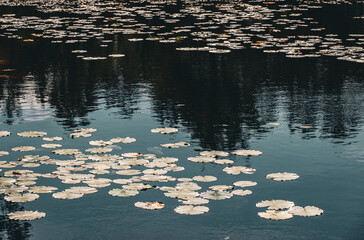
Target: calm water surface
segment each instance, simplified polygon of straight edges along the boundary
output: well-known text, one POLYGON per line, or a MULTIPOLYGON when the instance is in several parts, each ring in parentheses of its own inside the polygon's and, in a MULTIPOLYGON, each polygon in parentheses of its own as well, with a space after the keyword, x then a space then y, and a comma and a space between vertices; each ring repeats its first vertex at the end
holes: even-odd
MULTIPOLYGON (((13 68, 13 72, 1 73, 0 84, 1 130, 12 131, 11 136, 0 139, 1 149, 12 153, 0 160, 12 161, 29 153, 11 152, 14 146, 31 145, 37 148, 32 154, 47 155, 59 159, 69 158, 52 154, 50 149, 43 149, 39 146, 44 143, 40 138, 21 138, 15 133, 30 130, 46 131, 49 136, 63 136, 63 148, 89 149, 88 141, 130 136, 137 139, 136 143, 118 145, 113 154, 128 152, 152 153, 158 156, 179 157, 178 165, 185 167, 186 171, 169 173, 175 177, 192 177, 198 175, 214 175, 219 181, 199 184, 204 192, 210 185, 231 183, 241 180, 257 181, 258 185, 250 189, 254 194, 221 201, 210 201, 208 213, 196 216, 179 215, 172 210, 179 205, 178 200, 165 197, 160 190, 148 190, 134 197, 124 198, 109 196, 108 190, 121 186, 114 184, 79 199, 69 200, 54 199, 50 194, 42 194, 37 201, 21 204, 11 203, 1 199, 0 231, 2 239, 223 239, 227 237, 231 239, 364 239, 364 149, 364 68, 362 64, 339 61, 330 57, 299 59, 291 59, 279 54, 267 54, 257 50, 234 51, 228 54, 211 54, 207 52, 180 52, 170 45, 153 42, 129 42, 124 35, 107 36, 114 41, 105 49, 95 47, 99 40, 93 39, 79 45, 53 44, 46 40, 40 40, 31 44, 2 38, 0 44, 0 69, 13 68), (228 156, 237 164, 257 169, 253 175, 229 175, 221 171, 225 166, 189 162, 186 157, 199 155, 199 150, 222 150, 231 152, 236 149, 253 149, 262 151, 263 155, 256 157, 228 156), (297 216, 289 220, 277 221, 259 218, 256 213, 264 210, 254 207, 257 202, 272 199, 283 199, 293 201, 300 206, 314 205, 326 211, 321 216, 306 218, 297 216), (124 53, 126 57, 97 61, 83 61, 70 52, 76 48, 85 49, 97 55, 108 53, 124 53), (27 222, 9 220, 5 214, 22 209, 43 211, 48 215, 44 218, 27 222), (295 181, 277 182, 265 179, 266 174, 285 171, 298 173, 301 177, 295 181), (166 208, 156 211, 143 210, 133 206, 135 201, 164 201, 166 208), (91 138, 70 139, 69 134, 79 127, 90 127, 98 129, 91 138), (152 134, 149 129, 168 126, 180 128, 178 133, 169 135, 152 134), (169 149, 161 148, 160 144, 186 140, 192 144, 189 148, 169 149), (269 126, 267 122, 279 122, 280 126, 269 126), (301 125, 311 125, 313 129, 300 129, 301 125)), ((56 186, 61 190, 71 187, 55 179, 39 178, 37 185, 56 186)), ((45 165, 30 170, 42 173, 56 171, 55 165, 45 165)), ((114 179, 123 177, 112 173, 98 176, 114 179)), ((174 186, 173 182, 156 184, 160 186, 174 186)))

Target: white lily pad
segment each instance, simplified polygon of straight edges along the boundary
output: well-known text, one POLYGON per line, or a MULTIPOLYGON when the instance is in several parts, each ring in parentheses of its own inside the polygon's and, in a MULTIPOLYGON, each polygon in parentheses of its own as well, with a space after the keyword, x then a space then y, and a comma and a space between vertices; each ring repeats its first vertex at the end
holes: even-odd
POLYGON ((0 137, 10 136, 12 134, 8 131, 0 131, 0 137))
POLYGON ((256 207, 268 207, 269 210, 275 210, 288 209, 294 206, 295 205, 294 202, 283 200, 267 200, 259 202, 256 205, 256 207))
POLYGON ((35 194, 28 193, 21 195, 23 194, 14 193, 16 194, 11 194, 4 197, 4 198, 6 201, 15 202, 30 202, 35 200, 39 198, 39 195, 35 194))
POLYGON ((41 138, 45 141, 50 141, 48 142, 56 141, 60 141, 64 139, 61 137, 43 137, 45 138, 41 138))
POLYGON ((166 134, 178 132, 178 129, 177 128, 173 128, 166 127, 162 128, 156 128, 151 130, 152 133, 159 133, 166 134))
POLYGON ((233 195, 232 193, 224 191, 208 191, 201 193, 200 196, 207 199, 216 200, 223 200, 231 198, 233 195))
POLYGON ((140 192, 135 190, 119 189, 113 189, 108 192, 108 193, 113 196, 122 197, 128 197, 137 195, 140 192))
POLYGON ((52 151, 54 154, 61 155, 75 155, 80 153, 81 152, 77 149, 59 149, 52 151))
POLYGON ((273 173, 266 175, 267 180, 268 179, 271 179, 277 181, 289 181, 294 180, 300 177, 295 173, 280 172, 278 173, 273 173))
POLYGON ((289 219, 293 217, 293 215, 287 211, 282 211, 268 210, 265 212, 258 212, 258 215, 263 218, 267 219, 280 220, 284 220, 289 219))
POLYGON ((211 176, 208 175, 204 176, 197 176, 193 177, 193 180, 201 182, 212 182, 217 180, 218 179, 214 176, 211 176))
POLYGON ((42 137, 48 134, 46 132, 38 131, 25 131, 23 132, 17 133, 18 136, 27 137, 42 137))
POLYGON ((18 151, 22 152, 31 151, 35 150, 35 147, 29 146, 19 146, 21 147, 16 147, 12 148, 12 151, 18 151))
POLYGON ((136 202, 134 205, 139 208, 150 210, 156 210, 164 208, 165 204, 160 202, 136 202))
POLYGON ((245 190, 239 189, 237 190, 233 190, 231 193, 234 195, 243 196, 252 194, 252 191, 248 190, 245 190))
POLYGON ((45 217, 46 215, 45 213, 36 211, 16 211, 18 212, 14 212, 7 214, 9 218, 9 219, 16 220, 33 220, 45 217))
POLYGON ((60 191, 62 192, 53 193, 52 196, 53 198, 62 199, 75 199, 80 198, 85 195, 81 193, 73 193, 65 191, 60 191))
POLYGON ((209 211, 209 208, 204 206, 200 206, 186 205, 181 205, 183 206, 179 206, 174 209, 175 212, 180 214, 191 215, 196 215, 203 214, 209 211))
POLYGON ((233 183, 234 186, 243 187, 247 187, 256 186, 257 184, 257 182, 249 181, 238 181, 233 183))
POLYGON ((235 154, 233 155, 248 156, 257 156, 262 154, 262 152, 261 151, 253 150, 237 150, 231 153, 235 154))
POLYGON ((290 213, 294 215, 301 216, 309 217, 312 216, 316 216, 321 215, 324 211, 321 209, 317 207, 313 206, 299 207, 301 206, 293 206, 287 211, 290 213))

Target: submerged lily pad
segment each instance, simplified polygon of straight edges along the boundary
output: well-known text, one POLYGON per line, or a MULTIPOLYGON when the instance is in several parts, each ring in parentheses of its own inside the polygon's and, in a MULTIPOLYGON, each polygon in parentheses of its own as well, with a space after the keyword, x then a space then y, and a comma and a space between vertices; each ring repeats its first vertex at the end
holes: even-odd
POLYGON ((165 204, 160 202, 136 202, 134 205, 139 208, 151 210, 155 210, 164 208, 165 204))
POLYGON ((186 205, 181 205, 183 206, 179 206, 174 209, 175 212, 180 214, 191 215, 197 215, 205 213, 209 211, 209 208, 204 206, 200 206, 186 205))
POLYGON ((301 206, 293 206, 287 211, 290 213, 294 215, 301 216, 309 217, 312 216, 316 216, 321 215, 324 211, 321 209, 317 207, 313 206, 299 207, 301 206))
POLYGON ((34 211, 16 211, 18 212, 14 212, 7 214, 9 217, 9 219, 16 220, 32 220, 42 218, 46 216, 46 214, 42 212, 34 211))
POLYGON ((283 172, 281 173, 273 173, 266 175, 267 180, 268 179, 271 179, 277 181, 289 181, 294 180, 300 177, 298 176, 300 175, 298 175, 294 173, 291 173, 283 172))

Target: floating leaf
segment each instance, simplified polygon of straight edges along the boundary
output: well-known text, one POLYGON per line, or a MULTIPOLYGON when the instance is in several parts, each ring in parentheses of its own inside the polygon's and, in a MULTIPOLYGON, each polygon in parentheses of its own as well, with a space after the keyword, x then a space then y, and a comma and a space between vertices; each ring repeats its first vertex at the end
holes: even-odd
POLYGON ((15 202, 28 202, 33 201, 39 198, 39 195, 35 194, 28 193, 21 195, 23 194, 19 194, 15 193, 16 194, 11 194, 4 197, 4 198, 6 201, 15 202))
POLYGON ((8 131, 0 131, 0 137, 10 136, 11 133, 8 131))
POLYGON ((196 157, 192 157, 186 158, 190 161, 194 162, 205 163, 214 162, 216 159, 213 157, 198 156, 196 157))
POLYGON ((174 209, 175 212, 180 214, 191 215, 197 215, 205 213, 209 211, 209 208, 204 206, 200 206, 186 205, 182 205, 184 206, 179 206, 174 209))
POLYGON ((268 207, 269 210, 277 210, 286 209, 290 208, 294 206, 294 202, 283 200, 267 200, 259 202, 256 205, 256 207, 268 207))
POLYGON ((110 140, 110 141, 114 143, 118 143, 122 142, 120 143, 126 143, 124 144, 128 143, 132 143, 136 141, 136 139, 134 138, 129 137, 123 138, 122 138, 116 137, 118 138, 114 138, 110 140))
POLYGON ((223 169, 223 171, 229 174, 233 175, 237 175, 241 173, 248 174, 253 174, 256 170, 252 168, 250 168, 243 166, 229 166, 231 167, 227 167, 223 169))
POLYGON ((238 181, 233 183, 234 186, 243 187, 247 187, 256 186, 257 184, 257 182, 247 181, 238 181))
POLYGON ((26 137, 43 137, 44 135, 48 135, 47 134, 46 132, 36 131, 26 131, 22 132, 16 134, 19 136, 26 137))
POLYGON ((52 194, 53 198, 62 199, 75 199, 80 198, 85 194, 79 193, 73 193, 66 191, 62 191, 60 192, 54 193, 52 194))
POLYGON ((178 201, 184 204, 191 205, 201 205, 209 203, 209 200, 202 198, 189 198, 186 200, 180 200, 178 201))
POLYGON ((172 128, 167 127, 163 128, 156 128, 151 130, 152 133, 159 133, 166 134, 178 132, 178 129, 176 128, 172 128))
POLYGON ((200 196, 207 199, 216 200, 222 200, 231 198, 233 195, 232 193, 224 191, 208 191, 201 193, 200 196))
POLYGON ((235 154, 233 155, 249 156, 257 156, 262 154, 262 152, 254 150, 237 150, 231 153, 235 154))
POLYGON ((281 220, 289 219, 293 217, 293 215, 287 211, 280 211, 268 210, 265 212, 258 212, 258 215, 261 217, 266 219, 281 220))
POLYGON ((191 191, 179 190, 181 191, 176 190, 174 191, 172 191, 164 193, 165 196, 173 198, 187 199, 197 197, 199 194, 197 192, 191 191))
POLYGON ((10 152, 4 151, 0 151, 0 156, 8 155, 9 153, 10 152))
POLYGON ((123 153, 122 156, 125 157, 135 158, 144 155, 140 153, 135 153, 131 152, 133 153, 123 153))
POLYGON ((187 147, 191 145, 190 144, 186 142, 177 142, 175 143, 161 144, 162 147, 171 148, 187 147))
POLYGON ((95 154, 104 153, 111 152, 113 149, 112 148, 104 147, 105 148, 99 147, 101 148, 90 148, 85 150, 86 152, 97 153, 95 154))
POLYGON ((165 204, 160 202, 136 202, 134 205, 139 208, 151 210, 155 210, 164 208, 165 204))
POLYGON ((42 144, 41 147, 46 148, 53 148, 62 147, 62 145, 60 144, 42 144))
POLYGON ((234 162, 234 161, 227 159, 216 159, 214 162, 214 163, 219 164, 233 164, 234 162))
POLYGON ((212 157, 216 158, 215 157, 219 156, 224 157, 229 156, 229 153, 227 152, 213 150, 211 151, 204 151, 200 152, 200 155, 205 156, 212 157))
POLYGON ((54 154, 61 155, 75 155, 80 153, 81 152, 77 149, 60 149, 52 151, 54 154))
POLYGON ((59 189, 55 187, 45 186, 34 186, 29 189, 29 192, 36 193, 50 193, 57 190, 59 189))
POLYGON ((209 176, 208 175, 204 176, 197 176, 193 177, 193 180, 203 182, 212 182, 217 180, 217 178, 213 176, 209 176))
POLYGON ((54 141, 60 141, 64 139, 61 137, 43 137, 45 138, 41 138, 45 141, 51 141, 49 142, 54 141))
POLYGON ((110 141, 97 140, 99 141, 90 141, 89 144, 95 146, 104 146, 111 145, 114 143, 110 141))
POLYGON ((271 179, 277 181, 289 181, 294 180, 300 177, 298 176, 300 175, 298 175, 294 173, 290 173, 284 172, 282 173, 273 173, 266 175, 267 180, 268 179, 271 179))
POLYGON ((216 191, 222 191, 229 190, 233 188, 233 186, 223 185, 213 185, 215 186, 210 186, 209 189, 216 191))
POLYGON ((16 220, 32 220, 42 218, 46 216, 46 214, 42 212, 34 211, 16 211, 18 212, 14 212, 7 214, 9 217, 9 219, 16 220))
POLYGON ((89 194, 96 193, 98 190, 96 188, 84 186, 76 186, 65 190, 65 191, 70 193, 85 194, 89 194))
POLYGON ((137 195, 140 192, 135 190, 119 189, 113 189, 108 192, 108 193, 113 196, 124 197, 128 197, 137 195))
POLYGON ((294 215, 301 216, 306 216, 304 217, 311 216, 316 216, 321 215, 324 211, 321 209, 317 207, 313 206, 299 207, 301 206, 293 206, 287 211, 290 213, 294 215))
POLYGON ((125 170, 117 171, 116 174, 121 175, 138 175, 142 173, 140 170, 132 169, 128 170, 125 170))
POLYGON ((243 196, 252 194, 252 191, 248 190, 237 189, 239 190, 235 190, 231 192, 233 195, 243 196))
POLYGON ((31 151, 35 150, 35 147, 29 146, 19 146, 21 147, 16 147, 12 148, 12 151, 19 151, 23 152, 27 151, 31 151))

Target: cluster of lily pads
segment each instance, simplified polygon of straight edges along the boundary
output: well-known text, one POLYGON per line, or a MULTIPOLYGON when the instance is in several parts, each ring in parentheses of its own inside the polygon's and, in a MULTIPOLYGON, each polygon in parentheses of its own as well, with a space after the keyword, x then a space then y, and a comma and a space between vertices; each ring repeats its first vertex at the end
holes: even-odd
MULTIPOLYGON (((19 16, 15 14, 3 14, 0 18, 0 36, 23 41, 29 43, 43 39, 48 39, 55 44, 77 44, 86 42, 90 39, 99 39, 101 48, 108 49, 113 41, 110 35, 119 34, 130 36, 128 40, 132 42, 151 41, 163 44, 174 43, 177 51, 205 51, 215 54, 221 54, 248 48, 253 49, 260 49, 267 53, 281 53, 290 58, 307 58, 329 56, 342 60, 360 63, 364 63, 364 34, 353 32, 345 36, 341 36, 326 29, 320 25, 317 19, 307 16, 306 13, 312 9, 322 8, 325 4, 349 4, 349 1, 298 1, 294 3, 287 4, 283 1, 277 1, 269 2, 261 0, 250 0, 243 3, 237 0, 226 3, 220 3, 212 1, 197 1, 183 0, 180 9, 173 11, 169 11, 170 7, 176 5, 177 1, 109 1, 97 2, 89 0, 81 3, 72 1, 53 1, 47 2, 36 0, 12 1, 2 0, 0 6, 34 6, 41 13, 46 13, 48 17, 43 14, 38 16, 19 16), (24 35, 22 29, 31 30, 31 35, 24 35), (64 16, 60 17, 58 13, 71 14, 64 16)), ((74 49, 72 52, 84 60, 104 60, 108 58, 123 57, 122 53, 113 53, 102 56, 89 56, 85 49, 74 49)), ((353 16, 358 21, 363 21, 362 16, 353 16)))
MULTIPOLYGON (((51 152, 56 155, 66 155, 74 158, 70 160, 64 160, 54 159, 48 156, 32 155, 24 155, 16 161, 0 161, 0 171, 3 171, 3 177, 0 177, 0 194, 5 194, 4 200, 12 202, 28 202, 38 200, 40 194, 52 193, 52 197, 58 199, 75 199, 80 198, 87 194, 97 193, 98 188, 108 187, 112 184, 119 186, 108 191, 111 196, 120 197, 130 197, 138 195, 142 191, 157 189, 164 192, 165 197, 176 198, 181 205, 176 207, 174 211, 179 214, 194 215, 206 213, 210 210, 206 205, 211 200, 223 200, 238 196, 252 195, 252 191, 245 188, 256 186, 258 182, 248 181, 238 181, 230 185, 212 184, 207 191, 197 192, 203 188, 197 183, 202 182, 217 182, 217 177, 211 175, 178 178, 165 174, 184 171, 184 167, 177 164, 180 159, 173 157, 158 157, 153 154, 144 154, 136 152, 125 152, 120 155, 110 154, 115 148, 115 144, 121 143, 126 144, 133 143, 137 139, 130 137, 116 137, 109 140, 92 140, 87 143, 95 147, 88 148, 83 151, 76 149, 63 149, 61 144, 42 144, 42 148, 57 148, 51 152), (57 178, 63 183, 69 185, 80 184, 61 191, 57 187, 36 185, 38 178, 57 178), (58 166, 56 170, 48 173, 37 173, 29 169, 38 167, 42 164, 58 166), (97 177, 97 175, 119 175, 123 177, 114 179, 104 177, 97 177), (163 186, 167 182, 176 182, 175 186, 163 186), (144 170, 132 168, 142 166, 144 170), (14 171, 6 169, 16 168, 14 171)), ((280 200, 258 202, 257 207, 269 207, 267 211, 258 213, 260 217, 272 219, 287 219, 294 215, 307 216, 320 215, 323 211, 317 207, 309 206, 304 208, 296 206, 292 202, 280 200), (276 211, 287 207, 288 211, 276 211)), ((223 151, 211 150, 209 151, 201 151, 199 156, 188 157, 187 160, 197 163, 212 163, 226 166, 221 170, 229 175, 254 174, 256 169, 238 165, 234 165, 234 160, 226 159, 231 153, 223 151)), ((30 220, 44 217, 46 213, 35 211, 20 211, 7 214, 10 219, 21 220, 30 220)), ((61 142, 63 137, 46 137, 47 133, 40 131, 26 131, 17 133, 18 136, 27 138, 40 137, 46 142, 61 142)), ((267 179, 278 181, 291 181, 300 177, 294 173, 280 172, 266 175, 267 179)), ((160 201, 150 201, 146 202, 135 202, 135 207, 150 210, 156 210, 164 208, 165 204, 160 201)), ((81 137, 88 138, 98 130, 91 128, 81 128, 73 131, 70 135, 70 139, 81 137)), ((232 152, 233 155, 242 156, 259 156, 263 152, 255 150, 240 149, 232 152)), ((169 134, 178 132, 178 128, 157 128, 150 131, 154 133, 169 134)), ((175 143, 161 144, 162 147, 171 148, 187 147, 191 145, 186 142, 177 142, 175 143)), ((31 146, 12 147, 12 151, 31 152, 37 148, 31 146)), ((0 137, 11 136, 9 131, 0 131, 0 137)), ((5 156, 11 154, 6 151, 0 151, 0 156, 5 156)))

